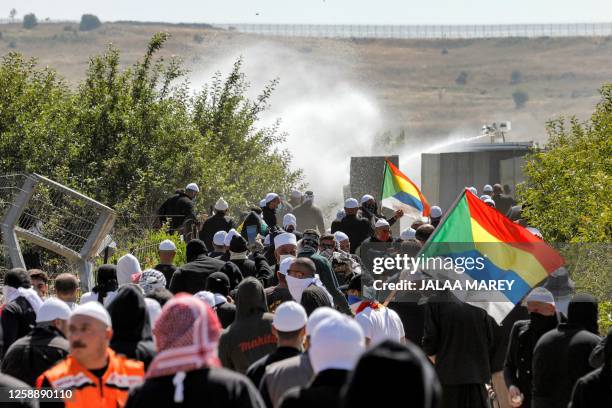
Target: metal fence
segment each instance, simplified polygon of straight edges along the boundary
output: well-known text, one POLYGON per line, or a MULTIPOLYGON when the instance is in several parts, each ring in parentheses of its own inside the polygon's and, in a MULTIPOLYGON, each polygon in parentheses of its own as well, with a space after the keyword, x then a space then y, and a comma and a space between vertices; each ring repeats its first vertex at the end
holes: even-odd
POLYGON ((280 24, 216 24, 215 27, 243 33, 274 36, 295 37, 352 38, 423 39, 462 39, 524 37, 530 38, 545 37, 591 37, 612 36, 612 23, 572 23, 570 24, 526 24, 492 25, 340 25, 280 24))

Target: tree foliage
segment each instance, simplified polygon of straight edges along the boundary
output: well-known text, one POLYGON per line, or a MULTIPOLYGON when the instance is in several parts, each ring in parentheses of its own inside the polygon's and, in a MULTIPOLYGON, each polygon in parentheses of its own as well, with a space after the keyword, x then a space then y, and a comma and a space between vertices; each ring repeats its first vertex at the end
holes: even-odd
POLYGON ((34 60, 26 60, 18 53, 10 53, 4 57, 0 66, 0 86, 4 91, 0 104, 0 167, 5 172, 27 171, 41 173, 85 193, 119 211, 128 222, 153 214, 165 197, 190 182, 199 183, 201 190, 198 208, 205 209, 222 195, 235 208, 256 202, 268 191, 286 192, 301 181, 301 172, 290 171, 290 154, 278 147, 284 136, 277 127, 257 127, 259 116, 266 108, 277 81, 273 80, 256 99, 250 100, 245 95, 248 85, 238 60, 227 78, 217 74, 209 85, 194 92, 190 89, 179 59, 156 57, 168 38, 168 34, 158 33, 151 38, 145 55, 132 67, 120 71, 120 52, 110 45, 104 54, 91 58, 85 78, 74 91, 50 68, 38 69, 34 60))
POLYGON ((38 21, 34 13, 29 13, 24 16, 22 26, 26 29, 31 29, 37 26, 38 25, 38 21))
POLYGON ((521 90, 517 90, 513 92, 512 97, 515 104, 515 108, 518 109, 523 108, 529 99, 528 93, 524 91, 521 90))
POLYGON ((102 25, 98 17, 92 14, 83 14, 80 21, 79 30, 82 31, 90 31, 98 28, 102 25))

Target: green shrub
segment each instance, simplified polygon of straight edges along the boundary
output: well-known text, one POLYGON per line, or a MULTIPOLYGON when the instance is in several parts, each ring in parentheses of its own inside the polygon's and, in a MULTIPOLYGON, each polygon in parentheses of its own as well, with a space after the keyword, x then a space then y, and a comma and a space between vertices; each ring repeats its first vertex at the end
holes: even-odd
POLYGON ((38 21, 34 13, 29 13, 24 16, 22 26, 26 29, 31 29, 37 26, 38 25, 38 21))
POLYGON ((515 108, 518 109, 523 108, 529 99, 528 94, 529 93, 519 90, 513 92, 512 97, 515 104, 515 108))
POLYGON ((79 30, 82 31, 90 31, 98 28, 102 25, 98 17, 94 15, 90 14, 83 14, 79 25, 79 30))

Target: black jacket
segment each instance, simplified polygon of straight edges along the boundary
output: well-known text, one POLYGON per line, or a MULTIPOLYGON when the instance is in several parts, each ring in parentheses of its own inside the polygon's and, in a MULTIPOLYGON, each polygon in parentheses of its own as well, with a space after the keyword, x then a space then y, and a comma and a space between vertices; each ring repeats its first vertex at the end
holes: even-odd
POLYGON ((175 387, 173 383, 173 375, 147 379, 143 385, 137 387, 131 391, 125 408, 176 407, 195 407, 199 408, 205 406, 209 408, 264 408, 265 406, 256 388, 245 376, 223 368, 206 368, 187 372, 183 383, 184 389, 184 400, 182 404, 174 403, 174 398, 175 387))
POLYGON ((337 231, 343 231, 349 238, 351 248, 350 249, 350 253, 355 253, 355 251, 361 244, 364 240, 370 236, 373 230, 371 224, 367 219, 355 216, 356 215, 346 215, 341 221, 332 226, 331 234, 337 231))
POLYGON ((248 370, 246 372, 247 377, 258 387, 265 372, 266 367, 274 363, 300 354, 300 350, 292 347, 278 347, 275 351, 261 358, 249 366, 248 370))
POLYGON ((43 325, 37 325, 28 335, 17 340, 7 351, 2 362, 1 371, 24 382, 33 387, 38 376, 64 358, 69 354, 69 343, 60 330, 53 326, 45 324, 43 325))
POLYGON ((16 340, 28 334, 35 327, 36 313, 26 298, 22 296, 17 297, 17 298, 5 305, 1 313, 1 318, 3 338, 3 350, 7 350, 16 340))
POLYGON ((276 211, 267 206, 263 208, 262 209, 262 215, 263 219, 268 226, 269 229, 274 229, 277 225, 276 211))
POLYGON ((125 285, 120 288, 112 302, 107 307, 108 311, 111 316, 113 327, 113 336, 110 343, 110 347, 118 354, 122 354, 131 359, 135 359, 143 362, 146 370, 156 353, 151 333, 151 326, 144 298, 139 289, 133 285, 125 285))
POLYGON ((199 233, 199 239, 205 242, 207 248, 212 249, 213 247, 213 238, 215 233, 219 231, 224 231, 228 232, 231 228, 236 228, 236 224, 234 220, 230 217, 226 216, 222 213, 216 213, 207 219, 203 224, 202 228, 199 233))
POLYGON ((194 204, 192 199, 188 195, 181 191, 177 191, 174 195, 167 199, 159 208, 158 213, 159 222, 163 223, 170 219, 170 229, 175 230, 182 226, 187 219, 195 220, 196 216, 194 212, 194 204))
POLYGON ((186 292, 193 294, 206 289, 206 281, 209 275, 214 272, 222 272, 227 275, 230 281, 230 289, 235 288, 242 279, 240 271, 236 265, 230 262, 226 262, 201 254, 193 261, 185 264, 178 268, 174 274, 169 288, 172 293, 186 292))
POLYGON ((166 280, 166 287, 168 290, 173 275, 177 268, 175 265, 159 264, 152 269, 159 270, 157 271, 162 272, 166 280))
POLYGON ((263 255, 255 252, 252 259, 238 259, 230 260, 230 262, 236 265, 239 269, 244 279, 245 278, 250 276, 259 280, 264 287, 268 286, 274 272, 263 255))
MULTIPOLYGON (((26 391, 31 388, 27 386, 27 384, 6 374, 0 373, 0 389, 4 389, 4 396, 8 398, 8 390, 22 390, 26 391)), ((13 402, 9 402, 7 401, 2 403, 3 408, 39 408, 39 403, 36 399, 32 398, 33 399, 24 399, 23 401, 17 400, 13 402)))
POLYGON ((310 285, 303 291, 300 303, 304 308, 308 316, 315 310, 320 307, 332 307, 332 304, 329 298, 328 293, 325 289, 315 285, 310 285))
POLYGON ((307 229, 314 229, 318 230, 320 234, 324 234, 326 232, 325 228, 323 215, 321 209, 311 201, 308 200, 293 209, 293 215, 296 217, 297 225, 301 231, 305 231, 307 229))
POLYGON ((216 312, 222 327, 222 328, 226 328, 234 322, 236 313, 236 306, 231 303, 226 302, 221 304, 214 307, 215 312, 216 312))
MULTIPOLYGON (((314 407, 321 408, 336 408, 342 406, 341 391, 348 377, 349 371, 336 369, 329 369, 318 372, 308 387, 298 388, 293 388, 285 393, 280 402, 280 408, 310 408, 314 407)), ((373 375, 379 375, 382 373, 373 373, 373 375)))

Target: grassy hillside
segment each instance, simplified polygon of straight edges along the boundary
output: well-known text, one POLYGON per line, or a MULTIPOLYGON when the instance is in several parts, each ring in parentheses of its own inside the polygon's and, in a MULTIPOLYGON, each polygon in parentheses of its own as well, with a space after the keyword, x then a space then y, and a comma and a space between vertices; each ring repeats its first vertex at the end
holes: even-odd
POLYGON ((109 42, 121 49, 123 66, 130 65, 143 54, 148 40, 155 31, 169 31, 173 36, 162 54, 181 56, 194 75, 203 70, 207 74, 221 67, 216 63, 260 45, 288 50, 286 65, 298 60, 307 66, 320 67, 341 73, 343 79, 368 94, 380 109, 385 119, 380 132, 390 129, 406 128, 409 135, 438 136, 456 132, 477 132, 484 123, 510 119, 514 128, 510 140, 542 139, 544 122, 552 117, 563 114, 575 114, 584 118, 591 112, 598 98, 597 90, 603 83, 612 81, 612 38, 449 40, 354 40, 279 38, 254 36, 203 27, 156 24, 107 23, 93 32, 78 32, 78 24, 42 24, 31 30, 22 29, 20 25, 0 25, 0 55, 13 50, 38 59, 40 64, 54 67, 71 83, 75 84, 82 78, 87 66, 89 56, 102 52, 109 42), (514 90, 527 91, 529 99, 524 109, 516 109, 512 97, 514 90), (462 71, 467 75, 465 85, 457 84, 456 80, 462 71), (512 85, 511 76, 513 71, 520 72, 520 81, 512 85))

